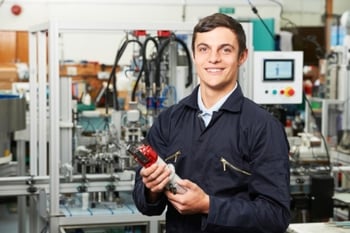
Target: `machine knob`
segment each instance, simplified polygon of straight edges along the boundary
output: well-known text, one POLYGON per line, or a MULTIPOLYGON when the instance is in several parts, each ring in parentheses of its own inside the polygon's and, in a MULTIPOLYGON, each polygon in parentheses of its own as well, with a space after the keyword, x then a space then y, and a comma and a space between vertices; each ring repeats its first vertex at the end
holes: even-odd
POLYGON ((287 87, 285 90, 285 92, 284 92, 286 96, 293 96, 295 94, 295 90, 291 87, 287 87))

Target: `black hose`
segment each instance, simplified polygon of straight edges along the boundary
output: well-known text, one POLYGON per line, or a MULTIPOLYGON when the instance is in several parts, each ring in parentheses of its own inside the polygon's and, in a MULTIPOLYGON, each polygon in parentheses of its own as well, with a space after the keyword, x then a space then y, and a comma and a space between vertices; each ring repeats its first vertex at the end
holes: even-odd
POLYGON ((139 83, 141 79, 143 72, 145 76, 145 84, 147 88, 150 88, 151 84, 150 85, 149 70, 147 64, 147 55, 146 57, 147 47, 148 43, 151 41, 153 42, 157 50, 158 50, 158 44, 157 40, 153 37, 148 37, 144 42, 142 50, 142 54, 143 60, 140 72, 139 73, 134 86, 133 89, 131 99, 133 101, 137 100, 136 99, 136 91, 139 83))
POLYGON ((115 101, 115 99, 117 95, 117 91, 115 87, 115 74, 121 55, 124 53, 128 43, 128 40, 125 40, 122 45, 118 50, 116 54, 115 60, 107 83, 107 87, 105 91, 105 104, 106 114, 108 114, 109 96, 108 94, 109 88, 110 83, 113 81, 113 95, 115 95, 113 98, 113 108, 117 110, 119 110, 119 105, 118 101, 115 101))
POLYGON ((160 69, 162 57, 164 50, 169 44, 172 41, 174 41, 182 45, 185 50, 187 58, 188 58, 188 65, 189 69, 188 74, 188 78, 187 82, 185 86, 188 87, 192 84, 193 79, 192 70, 192 66, 191 55, 187 46, 185 42, 178 38, 174 35, 172 35, 169 39, 165 41, 159 49, 158 56, 157 54, 156 67, 155 81, 156 85, 156 96, 158 96, 160 91, 161 83, 160 73, 160 69))
MULTIPOLYGON (((110 84, 112 80, 113 82, 113 108, 117 110, 120 110, 120 108, 118 100, 118 94, 116 84, 116 75, 115 75, 118 64, 120 59, 124 53, 128 44, 131 43, 136 43, 140 45, 140 46, 142 50, 143 45, 142 44, 139 40, 133 39, 132 40, 128 40, 124 41, 121 47, 118 51, 116 55, 115 61, 112 68, 108 81, 107 87, 107 91, 110 84)), ((108 95, 106 93, 106 113, 108 113, 108 98, 107 100, 108 95)))

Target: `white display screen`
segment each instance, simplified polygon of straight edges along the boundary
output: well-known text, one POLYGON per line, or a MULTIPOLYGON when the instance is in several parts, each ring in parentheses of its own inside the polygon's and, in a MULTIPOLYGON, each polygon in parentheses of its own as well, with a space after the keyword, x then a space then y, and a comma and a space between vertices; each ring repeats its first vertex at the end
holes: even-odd
POLYGON ((264 73, 263 77, 264 81, 293 81, 294 79, 294 60, 292 59, 264 59, 264 73))

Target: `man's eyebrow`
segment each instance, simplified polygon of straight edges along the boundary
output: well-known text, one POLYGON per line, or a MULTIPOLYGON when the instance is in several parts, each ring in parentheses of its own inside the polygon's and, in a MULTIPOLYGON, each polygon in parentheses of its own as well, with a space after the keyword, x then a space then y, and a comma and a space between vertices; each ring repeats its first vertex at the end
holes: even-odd
POLYGON ((209 45, 205 43, 199 43, 199 45, 198 43, 196 47, 201 46, 205 46, 209 47, 209 45))
POLYGON ((234 45, 227 43, 223 43, 225 44, 222 44, 219 46, 220 48, 228 46, 232 48, 235 48, 235 46, 232 46, 234 45))
MULTIPOLYGON (((219 49, 220 48, 227 46, 234 48, 236 46, 231 45, 233 44, 228 43, 224 43, 224 44, 219 45, 219 49)), ((210 47, 210 45, 205 43, 201 43, 197 44, 197 48, 199 46, 205 46, 210 47)))

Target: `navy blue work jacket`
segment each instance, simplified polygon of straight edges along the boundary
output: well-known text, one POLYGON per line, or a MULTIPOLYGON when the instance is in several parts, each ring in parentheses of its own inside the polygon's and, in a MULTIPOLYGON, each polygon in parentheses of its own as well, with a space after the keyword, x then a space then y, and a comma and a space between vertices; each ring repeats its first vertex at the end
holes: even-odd
POLYGON ((145 197, 145 187, 137 169, 133 197, 135 204, 140 212, 146 215, 160 215, 166 208, 166 233, 195 233, 200 232, 215 233, 283 233, 288 226, 290 218, 289 165, 289 147, 283 125, 272 115, 250 100, 244 97, 239 85, 218 111, 214 113, 209 124, 206 128, 200 116, 197 101, 198 86, 187 98, 163 111, 155 121, 147 135, 148 142, 166 162, 174 164, 176 172, 181 178, 188 179, 200 186, 210 197, 209 214, 180 215, 164 196, 158 203, 148 204, 145 197))

